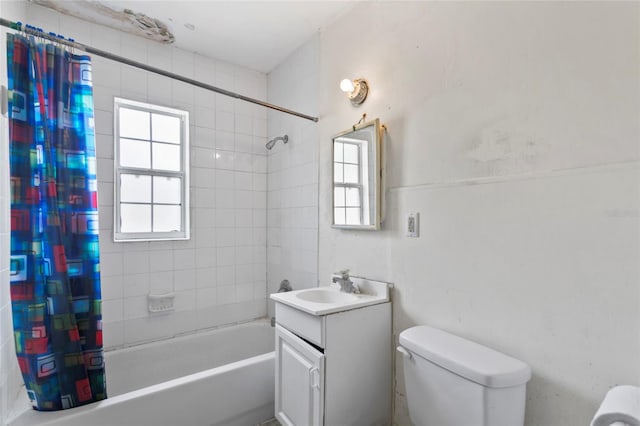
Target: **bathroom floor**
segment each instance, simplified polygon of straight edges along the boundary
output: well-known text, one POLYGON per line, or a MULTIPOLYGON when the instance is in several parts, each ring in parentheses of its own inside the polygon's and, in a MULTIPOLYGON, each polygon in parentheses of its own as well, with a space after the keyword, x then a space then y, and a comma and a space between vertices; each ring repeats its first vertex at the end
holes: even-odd
POLYGON ((281 425, 277 419, 273 418, 264 422, 257 426, 281 426, 281 425))

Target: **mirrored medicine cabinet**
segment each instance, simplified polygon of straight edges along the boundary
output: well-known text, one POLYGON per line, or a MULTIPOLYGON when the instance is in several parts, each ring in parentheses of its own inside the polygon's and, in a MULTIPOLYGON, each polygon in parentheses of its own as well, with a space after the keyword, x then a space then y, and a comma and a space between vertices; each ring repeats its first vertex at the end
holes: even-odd
POLYGON ((337 228, 361 230, 375 230, 380 229, 380 224, 383 218, 381 205, 382 193, 382 129, 379 118, 353 127, 334 136, 332 140, 332 173, 333 179, 332 216, 332 225, 337 228))

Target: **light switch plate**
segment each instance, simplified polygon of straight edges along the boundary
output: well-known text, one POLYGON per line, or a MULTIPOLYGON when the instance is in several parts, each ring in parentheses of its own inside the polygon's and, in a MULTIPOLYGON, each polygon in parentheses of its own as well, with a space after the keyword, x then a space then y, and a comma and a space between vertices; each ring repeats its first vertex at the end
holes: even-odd
POLYGON ((411 213, 407 216, 406 231, 406 236, 409 237, 415 238, 419 237, 419 213, 411 213))

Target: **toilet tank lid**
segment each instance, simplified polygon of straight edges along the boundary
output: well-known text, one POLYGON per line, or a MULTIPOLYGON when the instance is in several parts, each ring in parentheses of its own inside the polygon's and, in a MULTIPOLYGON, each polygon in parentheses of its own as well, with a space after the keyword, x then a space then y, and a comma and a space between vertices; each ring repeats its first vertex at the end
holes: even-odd
POLYGON ((531 368, 523 362, 494 350, 473 342, 429 326, 416 326, 403 331, 399 336, 400 344, 413 353, 441 367, 484 386, 494 388, 510 387, 525 384, 531 377, 531 368))

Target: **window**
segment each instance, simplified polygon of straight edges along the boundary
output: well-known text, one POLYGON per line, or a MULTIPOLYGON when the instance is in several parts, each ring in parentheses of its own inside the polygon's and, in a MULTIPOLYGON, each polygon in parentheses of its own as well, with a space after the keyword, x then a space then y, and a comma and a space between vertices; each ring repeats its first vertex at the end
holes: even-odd
POLYGON ((363 163, 362 149, 367 150, 367 141, 342 137, 334 140, 334 222, 338 225, 356 225, 368 223, 368 206, 369 200, 363 198, 363 194, 367 194, 368 180, 367 165, 363 163))
POLYGON ((115 128, 114 133, 115 160, 114 241, 125 241, 189 239, 188 167, 188 112, 119 98, 115 98, 114 113, 115 128))

